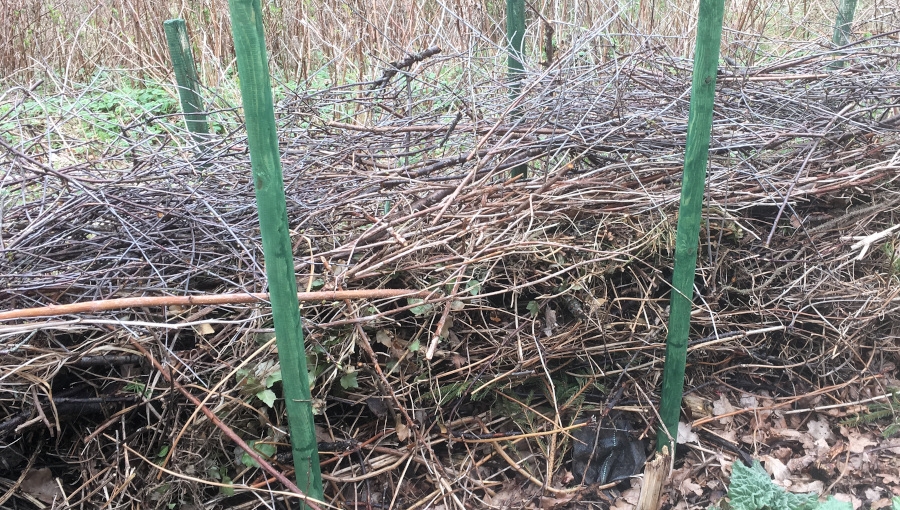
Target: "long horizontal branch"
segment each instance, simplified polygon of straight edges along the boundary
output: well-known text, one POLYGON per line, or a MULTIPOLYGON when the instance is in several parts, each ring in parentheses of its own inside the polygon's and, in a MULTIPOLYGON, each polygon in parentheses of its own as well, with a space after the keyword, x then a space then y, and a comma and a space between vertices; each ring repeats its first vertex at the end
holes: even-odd
MULTIPOLYGON (((124 298, 59 305, 49 305, 41 307, 18 309, 0 313, 0 320, 66 315, 84 313, 91 313, 128 308, 145 307, 232 304, 263 302, 269 299, 269 293, 234 293, 230 294, 220 294, 189 296, 168 296, 124 298)), ((340 301, 348 299, 379 299, 399 297, 416 297, 423 298, 429 296, 432 292, 403 289, 375 289, 371 290, 323 291, 298 293, 298 300, 302 302, 317 301, 340 301)))

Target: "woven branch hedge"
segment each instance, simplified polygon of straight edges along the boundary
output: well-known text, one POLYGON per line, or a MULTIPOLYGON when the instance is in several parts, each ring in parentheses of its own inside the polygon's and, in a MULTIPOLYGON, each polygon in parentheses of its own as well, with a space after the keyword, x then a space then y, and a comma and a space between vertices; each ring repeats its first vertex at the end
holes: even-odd
MULTIPOLYGON (((652 430, 661 365, 687 114, 691 64, 649 46, 636 53, 589 61, 573 52, 542 72, 528 73, 517 118, 503 86, 477 58, 437 54, 389 80, 287 93, 277 106, 290 220, 301 290, 405 288, 435 291, 432 298, 303 304, 328 497, 337 507, 369 502, 413 509, 441 500, 447 506, 496 504, 520 481, 522 499, 547 491, 564 501, 593 497, 565 478, 571 439, 565 428, 616 403, 642 430, 652 430), (527 163, 530 179, 510 181, 508 169, 527 163)), ((687 386, 716 383, 794 396, 864 378, 897 357, 896 290, 899 267, 895 236, 874 236, 896 223, 900 95, 897 42, 877 37, 844 53, 845 68, 829 71, 834 55, 808 46, 755 68, 723 67, 719 75, 687 386), (752 379, 741 364, 758 367, 752 379)), ((208 420, 182 401, 128 343, 143 344, 237 433, 289 470, 277 379, 270 318, 264 305, 145 308, 1 324, 0 442, 0 475, 12 481, 25 465, 52 465, 76 501, 122 508, 131 501, 253 507, 279 495, 208 420), (66 397, 82 407, 64 407, 66 397)), ((247 154, 238 111, 217 98, 216 139, 199 161, 175 115, 143 115, 107 140, 82 139, 28 107, 29 91, 15 90, 3 123, 0 306, 3 310, 124 297, 265 291, 265 278, 247 154)))

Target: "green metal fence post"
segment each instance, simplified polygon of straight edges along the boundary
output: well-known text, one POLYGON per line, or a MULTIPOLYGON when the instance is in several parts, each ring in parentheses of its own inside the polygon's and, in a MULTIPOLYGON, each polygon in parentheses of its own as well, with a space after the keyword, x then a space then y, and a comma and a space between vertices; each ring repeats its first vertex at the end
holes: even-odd
POLYGON ((200 92, 199 81, 187 31, 185 21, 181 19, 170 19, 163 23, 170 55, 175 73, 181 107, 184 114, 186 125, 194 140, 202 150, 208 141, 208 122, 200 92))
MULTIPOLYGON (((849 41, 849 35, 857 4, 857 0, 841 0, 836 19, 834 28, 832 41, 835 46, 840 47, 847 45, 849 41)), ((842 59, 832 63, 829 67, 833 69, 841 68, 846 64, 842 59)))
MULTIPOLYGON (((524 0, 507 0, 506 7, 506 20, 507 42, 509 46, 508 65, 508 78, 510 82, 510 96, 513 101, 517 100, 521 93, 521 82, 524 72, 524 44, 525 22, 525 5, 524 0)), ((524 180, 527 175, 527 165, 523 164, 511 169, 511 177, 521 176, 524 180)), ((518 118, 521 114, 520 108, 515 108, 512 113, 512 118, 518 118)))
POLYGON ((685 161, 676 237, 675 255, 665 363, 662 387, 660 413, 662 421, 657 440, 657 447, 669 446, 669 451, 674 452, 674 446, 668 438, 676 438, 682 399, 691 307, 698 249, 702 205, 711 132, 715 88, 724 10, 724 0, 700 0, 700 4, 687 136, 685 161))
POLYGON ((251 163, 260 219, 261 233, 281 371, 298 487, 308 496, 321 500, 323 494, 302 330, 301 326, 293 257, 289 236, 283 180, 274 113, 274 109, 263 30, 260 0, 229 0, 230 11, 240 82, 240 87, 247 129, 251 163))

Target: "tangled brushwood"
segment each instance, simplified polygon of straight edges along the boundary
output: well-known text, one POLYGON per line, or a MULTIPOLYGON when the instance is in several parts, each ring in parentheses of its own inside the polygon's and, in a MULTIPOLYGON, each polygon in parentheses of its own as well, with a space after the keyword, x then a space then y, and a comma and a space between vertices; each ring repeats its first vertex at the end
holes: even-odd
MULTIPOLYGON (((320 90, 288 90, 276 106, 297 279, 301 290, 405 289, 434 291, 430 296, 301 304, 327 500, 336 507, 453 508, 521 507, 542 493, 557 504, 588 504, 606 497, 571 474, 574 427, 615 417, 644 448, 652 440, 663 355, 692 65, 649 45, 632 54, 569 52, 544 70, 524 74, 518 101, 492 60, 434 52, 383 79, 320 90), (511 178, 511 169, 525 165, 528 176, 511 178)), ((768 394, 781 406, 823 391, 838 403, 845 385, 871 380, 898 359, 896 315, 900 254, 894 228, 900 200, 894 181, 900 171, 900 50, 895 38, 874 37, 839 54, 809 45, 758 67, 722 66, 718 79, 686 388, 725 387, 768 394)), ((284 498, 282 489, 168 381, 172 377, 283 472, 291 466, 269 308, 263 303, 154 307, 4 321, 0 326, 0 477, 8 490, 37 468, 50 467, 68 504, 123 509, 139 502, 158 507, 262 508, 284 498), (164 366, 161 374, 137 345, 164 366)), ((239 109, 210 97, 214 135, 206 145, 195 145, 175 114, 141 115, 103 139, 80 138, 70 122, 98 123, 84 102, 57 121, 34 108, 30 91, 16 88, 1 119, 0 310, 134 297, 266 291, 266 281, 247 149, 239 109)))

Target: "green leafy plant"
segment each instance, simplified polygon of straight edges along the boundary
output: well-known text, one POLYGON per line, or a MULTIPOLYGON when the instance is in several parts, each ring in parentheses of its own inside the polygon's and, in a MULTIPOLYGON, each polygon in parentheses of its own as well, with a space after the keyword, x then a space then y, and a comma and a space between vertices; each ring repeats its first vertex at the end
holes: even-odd
POLYGON ((208 468, 207 472, 210 478, 222 482, 224 485, 219 488, 221 494, 225 496, 232 496, 236 493, 233 484, 233 479, 229 476, 227 467, 213 465, 208 468))
POLYGON ((351 389, 359 387, 357 379, 357 373, 355 369, 349 366, 345 371, 343 376, 339 380, 340 384, 343 389, 351 389))
POLYGON ((253 369, 240 369, 235 374, 240 392, 245 395, 253 395, 267 406, 271 408, 273 406, 276 396, 272 389, 274 384, 282 380, 281 370, 278 368, 278 364, 273 360, 268 360, 259 364, 253 369))
MULTIPOLYGON (((784 488, 775 485, 759 462, 754 460, 753 466, 747 467, 741 462, 734 462, 728 493, 729 502, 721 508, 728 508, 732 510, 852 510, 852 505, 829 497, 827 501, 820 503, 817 496, 813 494, 800 495, 787 492, 784 488)), ((713 509, 718 507, 709 507, 713 509)))
POLYGON ((900 253, 898 253, 897 247, 894 242, 888 242, 883 245, 883 250, 889 261, 888 269, 892 275, 900 275, 900 253))
POLYGON ((145 398, 150 398, 152 395, 152 391, 147 388, 145 384, 135 381, 131 381, 124 386, 124 391, 131 392, 142 396, 145 398))
MULTIPOLYGON (((274 456, 277 450, 276 446, 269 441, 263 440, 251 440, 246 443, 255 450, 258 454, 264 458, 270 458, 274 456)), ((258 463, 248 454, 245 451, 241 456, 241 463, 247 467, 256 468, 260 467, 258 463)))
POLYGON ((425 302, 425 300, 420 298, 408 298, 408 304, 412 306, 410 309, 411 313, 417 316, 423 315, 429 313, 434 309, 434 305, 425 302))
POLYGON ((889 399, 885 402, 874 403, 869 405, 866 412, 841 421, 842 425, 855 427, 866 424, 873 423, 880 420, 889 420, 888 424, 882 431, 882 436, 887 439, 900 431, 900 389, 893 388, 889 399))

